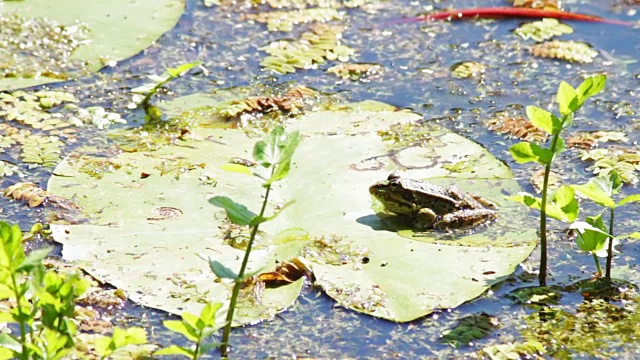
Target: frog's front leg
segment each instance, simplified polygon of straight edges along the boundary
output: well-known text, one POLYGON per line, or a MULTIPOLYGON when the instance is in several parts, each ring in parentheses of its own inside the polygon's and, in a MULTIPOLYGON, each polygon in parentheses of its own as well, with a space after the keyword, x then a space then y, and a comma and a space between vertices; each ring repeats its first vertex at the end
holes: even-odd
POLYGON ((467 209, 463 210, 459 210, 445 215, 433 224, 433 227, 442 230, 464 228, 475 226, 483 223, 489 221, 496 219, 497 215, 495 211, 488 209, 467 209))
POLYGON ((415 217, 415 227, 420 230, 428 229, 432 229, 438 220, 438 216, 432 209, 428 208, 421 208, 415 217))

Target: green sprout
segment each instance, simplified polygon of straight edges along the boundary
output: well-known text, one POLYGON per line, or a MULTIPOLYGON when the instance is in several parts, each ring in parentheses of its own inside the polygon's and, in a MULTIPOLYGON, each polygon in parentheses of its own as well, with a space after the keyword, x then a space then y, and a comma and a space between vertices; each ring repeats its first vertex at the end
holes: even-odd
POLYGON ((625 197, 616 203, 613 195, 618 194, 623 184, 622 179, 616 171, 611 171, 608 178, 602 177, 598 177, 591 179, 588 183, 581 185, 572 185, 576 192, 601 206, 609 209, 609 228, 607 229, 601 218, 602 214, 592 217, 586 217, 586 223, 578 222, 572 224, 572 228, 577 229, 578 233, 577 242, 581 249, 592 253, 598 270, 598 276, 602 277, 602 272, 597 255, 596 253, 603 250, 607 243, 607 257, 605 278, 610 281, 613 255, 613 249, 614 241, 618 238, 633 236, 637 236, 638 233, 614 237, 614 229, 615 209, 626 204, 640 201, 640 194, 636 194, 625 197))
POLYGON ((541 198, 525 193, 521 193, 511 197, 510 199, 540 211, 540 264, 539 281, 541 286, 546 285, 547 263, 547 216, 563 221, 572 222, 577 218, 578 210, 574 189, 568 186, 562 186, 550 197, 548 191, 549 176, 553 162, 566 147, 560 133, 571 125, 575 114, 589 97, 596 95, 606 86, 606 76, 600 75, 585 79, 576 89, 564 81, 559 86, 557 93, 560 117, 538 107, 528 106, 526 110, 529 121, 536 127, 551 135, 552 139, 548 147, 543 147, 534 143, 522 142, 511 146, 509 150, 514 160, 521 164, 535 162, 544 166, 544 177, 541 198))
POLYGON ((253 159, 270 173, 269 177, 264 177, 257 173, 252 172, 250 168, 240 164, 224 167, 228 171, 250 175, 254 175, 264 180, 263 186, 265 190, 264 198, 260 213, 256 214, 248 210, 246 206, 237 203, 228 197, 218 196, 208 199, 211 204, 225 209, 230 221, 241 226, 251 226, 251 233, 240 270, 237 274, 217 261, 209 259, 211 270, 220 278, 232 279, 234 283, 221 344, 221 356, 226 357, 229 351, 229 340, 232 323, 238 297, 243 282, 256 273, 247 274, 246 269, 253 244, 260 224, 276 217, 286 206, 282 207, 279 211, 266 218, 265 213, 272 184, 286 177, 289 173, 292 157, 301 140, 300 132, 285 133, 284 128, 278 125, 264 139, 256 143, 253 150, 253 159))

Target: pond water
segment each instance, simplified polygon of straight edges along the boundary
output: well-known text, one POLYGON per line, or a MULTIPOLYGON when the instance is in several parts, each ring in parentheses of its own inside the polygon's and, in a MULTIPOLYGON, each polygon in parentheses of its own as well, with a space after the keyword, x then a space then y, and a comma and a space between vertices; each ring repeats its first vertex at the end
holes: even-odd
MULTIPOLYGON (((498 117, 523 115, 527 104, 555 110, 555 93, 561 79, 574 85, 593 74, 607 74, 607 88, 581 109, 571 131, 623 131, 629 139, 620 145, 637 152, 640 97, 640 27, 586 22, 567 22, 574 32, 560 38, 589 43, 599 54, 588 64, 532 56, 528 50, 536 41, 522 39, 513 32, 525 19, 476 20, 453 22, 399 22, 434 8, 460 8, 510 5, 502 1, 364 1, 357 7, 348 7, 341 1, 341 19, 332 21, 344 27, 340 42, 355 50, 354 62, 381 65, 381 72, 358 80, 342 79, 325 71, 338 61, 284 75, 266 71, 260 64, 267 54, 260 48, 279 39, 297 39, 311 25, 294 23, 290 32, 268 31, 265 24, 251 19, 254 14, 273 10, 268 4, 224 3, 208 7, 196 0, 189 1, 176 26, 139 54, 94 74, 47 87, 73 92, 83 106, 101 106, 126 118, 129 124, 111 126, 124 128, 144 122, 144 112, 127 108, 131 100, 130 89, 145 83, 146 77, 187 62, 201 60, 204 64, 187 75, 174 80, 155 96, 153 102, 160 103, 194 93, 215 93, 221 89, 238 88, 246 94, 256 96, 281 91, 293 83, 313 88, 338 101, 377 100, 421 114, 425 123, 436 123, 480 144, 509 165, 524 191, 534 192, 529 180, 536 167, 514 163, 507 148, 517 141, 489 129, 485 122, 498 117), (450 70, 460 62, 476 61, 484 66, 484 76, 455 78, 450 70)), ((560 336, 532 319, 541 308, 516 304, 505 296, 516 288, 535 286, 538 255, 536 251, 511 277, 475 300, 454 309, 442 309, 421 320, 398 325, 338 307, 332 299, 307 286, 295 305, 272 321, 236 329, 232 334, 233 358, 448 358, 473 357, 486 346, 536 338, 527 329, 536 329, 542 342, 560 336), (487 313, 500 325, 487 336, 457 349, 440 341, 443 333, 468 315, 487 313)), ((614 329, 609 318, 600 319, 593 333, 583 330, 588 339, 567 341, 556 355, 580 358, 633 358, 640 350, 640 338, 627 328, 614 329)), ((595 269, 591 256, 580 251, 563 233, 566 224, 551 222, 553 239, 550 248, 550 284, 565 286, 591 277, 595 269)), ((116 324, 141 325, 148 330, 150 342, 179 343, 183 340, 162 330, 161 321, 172 316, 128 303, 117 316, 116 324)), ((640 23, 640 4, 622 0, 588 1, 563 1, 565 10, 640 23)), ((555 169, 567 183, 583 183, 593 176, 590 163, 579 160, 579 149, 570 149, 559 159, 555 169)), ((613 274, 640 285, 637 269, 640 247, 626 239, 619 246, 613 274)), ((27 230, 35 221, 45 221, 44 212, 29 210, 23 205, 0 197, 1 216, 27 230)), ((17 181, 31 181, 44 186, 52 169, 22 165, 15 152, 6 151, 0 159, 18 164, 25 177, 13 175, 0 178, 3 189, 17 181)), ((76 143, 65 144, 63 155, 80 146, 106 147, 105 131, 91 130, 78 131, 76 143)), ((617 212, 617 233, 637 231, 638 205, 629 205, 617 212)), ((580 292, 564 290, 562 300, 554 307, 575 315, 584 300, 580 292)), ((578 320, 556 314, 554 327, 568 331, 578 320)), ((624 195, 639 193, 632 178, 621 190, 624 195)), ((583 200, 585 214, 593 214, 600 209, 583 200)))

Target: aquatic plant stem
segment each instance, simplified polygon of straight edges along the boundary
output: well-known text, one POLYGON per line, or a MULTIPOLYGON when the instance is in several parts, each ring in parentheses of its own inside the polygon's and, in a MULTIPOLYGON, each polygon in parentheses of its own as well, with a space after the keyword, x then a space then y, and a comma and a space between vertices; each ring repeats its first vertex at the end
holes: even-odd
MULTIPOLYGON (((548 194, 548 185, 551 163, 551 161, 545 165, 545 169, 543 181, 543 186, 540 213, 540 262, 539 266, 540 268, 538 277, 540 286, 546 286, 547 250, 547 241, 546 218, 546 207, 548 194)), ((553 138, 555 143, 557 135, 553 138)))
MULTIPOLYGON (((256 224, 253 228, 251 234, 245 253, 241 267, 237 277, 235 280, 232 295, 230 301, 226 319, 226 324, 223 333, 221 349, 221 357, 226 358, 228 354, 230 346, 229 345, 229 340, 233 318, 239 292, 242 286, 244 276, 248 262, 254 240, 257 234, 259 224, 256 224)), ((266 208, 271 187, 271 184, 266 186, 266 190, 262 206, 259 217, 263 217, 266 208)), ((275 165, 272 169, 272 177, 275 170, 275 165)))
POLYGON ((609 233, 610 237, 608 240, 607 258, 606 263, 606 271, 605 278, 610 281, 611 279, 611 273, 613 253, 613 245, 614 237, 613 239, 614 233, 613 235, 614 216, 615 208, 611 206, 610 210, 609 233))

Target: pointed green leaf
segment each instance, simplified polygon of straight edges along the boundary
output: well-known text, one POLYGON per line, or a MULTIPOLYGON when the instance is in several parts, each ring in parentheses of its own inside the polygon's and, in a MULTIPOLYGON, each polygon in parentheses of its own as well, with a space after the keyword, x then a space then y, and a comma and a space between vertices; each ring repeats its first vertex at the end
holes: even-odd
POLYGON ((175 345, 171 345, 171 346, 162 349, 155 352, 154 351, 154 355, 181 355, 185 356, 189 358, 193 358, 195 354, 193 350, 175 345))
POLYGON ((0 240, 2 243, 0 247, 0 266, 7 268, 11 268, 13 264, 21 263, 25 256, 22 245, 22 232, 17 224, 12 226, 8 223, 0 221, 0 240))
POLYGON ((634 195, 630 195, 622 199, 618 204, 619 207, 628 203, 639 202, 640 200, 640 194, 632 194, 634 195))
POLYGON ((229 172, 239 173, 248 175, 252 175, 253 174, 252 169, 244 165, 238 164, 234 164, 228 163, 230 164, 225 164, 220 167, 221 169, 226 171, 229 172))
POLYGON ((215 321, 218 310, 222 307, 222 303, 207 303, 200 313, 199 319, 203 321, 205 325, 211 327, 215 325, 215 321))
POLYGON ((534 196, 530 194, 523 192, 521 192, 513 196, 508 197, 507 199, 513 201, 521 203, 531 208, 539 210, 541 209, 541 199, 534 196))
POLYGON ((572 222, 577 218, 579 210, 578 204, 575 198, 575 191, 569 186, 563 185, 557 189, 553 196, 551 201, 547 204, 546 211, 547 215, 558 220, 568 222, 572 222))
POLYGON ((50 252, 51 252, 52 248, 44 248, 40 249, 34 250, 28 254, 24 260, 15 270, 17 272, 25 271, 26 272, 30 272, 34 267, 42 265, 42 260, 47 257, 50 252))
POLYGON ((225 278, 234 280, 238 278, 238 276, 235 272, 224 265, 218 261, 209 259, 210 268, 214 274, 220 278, 225 278))
POLYGON ((549 149, 543 148, 536 144, 525 142, 521 142, 510 147, 509 150, 515 161, 522 164, 530 162, 536 162, 545 165, 549 163, 552 159, 553 154, 549 149))
POLYGON ((196 61, 178 66, 177 68, 167 68, 167 72, 173 77, 177 77, 181 76, 185 73, 193 68, 198 66, 202 64, 202 61, 198 60, 196 60, 196 61))
POLYGON ((615 203, 611 196, 612 194, 612 185, 610 181, 602 177, 597 177, 591 179, 588 183, 580 185, 571 185, 572 188, 583 196, 588 198, 601 206, 611 208, 615 208, 615 203))
POLYGON ((526 110, 527 116, 529 120, 533 125, 549 134, 555 134, 562 129, 562 125, 560 120, 554 115, 550 112, 535 106, 527 106, 526 110))
POLYGON ((561 115, 566 115, 576 111, 580 106, 578 102, 579 100, 577 91, 571 85, 564 81, 562 81, 559 86, 557 94, 557 99, 559 106, 559 111, 561 115))
POLYGON ((296 149, 301 142, 302 138, 299 132, 296 131, 292 133, 287 134, 282 143, 282 148, 279 159, 276 164, 276 168, 273 174, 269 180, 268 180, 266 185, 269 185, 276 181, 283 179, 289 173, 291 160, 294 153, 296 149))
POLYGON ((577 89, 578 101, 578 107, 582 106, 585 100, 599 93, 603 90, 606 85, 606 75, 597 75, 586 79, 579 85, 577 89))
POLYGON ((592 252, 597 252, 603 249, 607 245, 607 240, 610 236, 607 232, 604 224, 600 215, 593 217, 587 217, 585 222, 575 222, 569 228, 577 230, 577 234, 576 242, 583 251, 592 252))
POLYGON ((215 206, 220 207, 225 209, 230 221, 236 224, 241 225, 247 225, 251 224, 252 220, 258 215, 248 210, 246 206, 239 204, 235 202, 231 199, 227 197, 223 196, 217 196, 209 199, 209 203, 215 206))
POLYGON ((194 330, 182 321, 176 320, 167 320, 163 321, 163 325, 168 329, 172 331, 180 334, 186 337, 190 341, 194 342, 198 340, 198 337, 194 330))
POLYGON ((281 143, 282 142, 285 130, 282 126, 277 126, 262 140, 257 142, 254 147, 253 156, 255 161, 262 164, 263 167, 268 167, 278 162, 280 157, 281 143))

